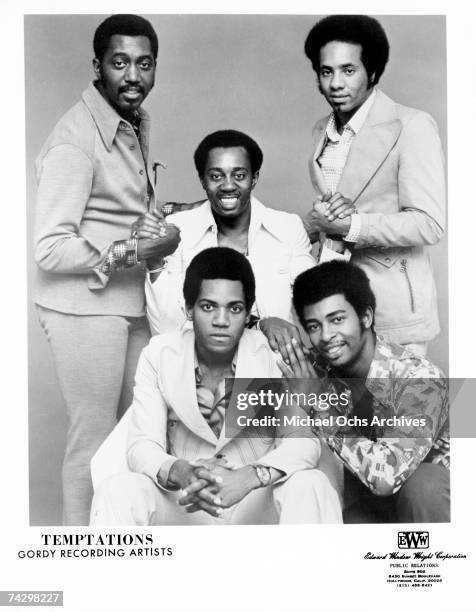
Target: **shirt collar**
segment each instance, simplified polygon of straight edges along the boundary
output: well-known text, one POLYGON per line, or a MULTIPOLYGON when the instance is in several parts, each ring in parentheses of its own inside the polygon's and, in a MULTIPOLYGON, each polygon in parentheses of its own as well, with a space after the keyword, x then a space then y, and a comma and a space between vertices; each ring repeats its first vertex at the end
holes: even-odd
MULTIPOLYGON (((371 94, 351 118, 344 126, 344 129, 348 128, 352 131, 354 135, 358 134, 366 120, 375 99, 376 93, 376 89, 374 88, 371 94)), ((327 138, 333 142, 338 142, 342 135, 338 133, 335 115, 333 112, 330 116, 326 129, 327 138)))
MULTIPOLYGON (((91 114, 107 150, 111 151, 114 139, 119 128, 133 130, 132 125, 121 117, 115 110, 103 97, 95 86, 95 82, 91 82, 86 90, 82 94, 83 101, 87 107, 91 114)), ((138 109, 137 113, 141 122, 140 131, 142 132, 145 128, 144 123, 149 121, 148 113, 142 109, 138 109)))
MULTIPOLYGON (((197 216, 195 220, 194 229, 194 244, 198 244, 202 239, 206 232, 210 231, 217 232, 217 226, 211 208, 210 202, 208 200, 196 209, 197 216)), ((263 225, 267 229, 274 234, 272 224, 266 213, 266 207, 253 196, 251 196, 251 213, 249 235, 253 233, 263 225)))

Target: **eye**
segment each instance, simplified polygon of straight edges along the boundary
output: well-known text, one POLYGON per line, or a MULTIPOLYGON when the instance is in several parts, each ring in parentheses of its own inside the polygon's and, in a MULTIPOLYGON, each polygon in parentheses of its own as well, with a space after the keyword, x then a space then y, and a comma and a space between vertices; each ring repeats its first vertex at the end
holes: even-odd
POLYGON ((320 327, 317 323, 310 323, 306 325, 306 329, 308 333, 314 333, 318 331, 320 327))
POLYGON ((335 316, 337 317, 333 317, 331 321, 332 323, 337 324, 341 323, 344 319, 344 317, 342 316, 335 316))
POLYGON ((213 309, 213 305, 210 303, 206 303, 206 302, 201 304, 201 309, 205 312, 211 312, 213 309))
POLYGON ((240 172, 241 173, 236 173, 234 174, 234 178, 239 181, 241 181, 245 179, 246 177, 246 173, 240 172))
POLYGON ((321 69, 320 72, 320 76, 325 78, 330 76, 331 75, 331 71, 327 69, 321 69))
POLYGON ((214 174, 216 173, 208 175, 211 181, 217 182, 221 180, 222 176, 221 174, 214 174))
POLYGON ((113 63, 114 68, 119 69, 121 69, 125 67, 126 63, 121 59, 115 59, 113 63))
POLYGON ((234 314, 239 314, 239 313, 243 312, 243 306, 239 305, 233 305, 232 307, 231 305, 230 311, 234 314))
POLYGON ((344 72, 345 72, 346 75, 351 75, 355 73, 355 68, 351 67, 347 67, 349 68, 346 68, 344 72))
POLYGON ((140 62, 139 66, 142 70, 146 71, 150 70, 153 66, 152 62, 149 60, 145 60, 141 62, 140 62))

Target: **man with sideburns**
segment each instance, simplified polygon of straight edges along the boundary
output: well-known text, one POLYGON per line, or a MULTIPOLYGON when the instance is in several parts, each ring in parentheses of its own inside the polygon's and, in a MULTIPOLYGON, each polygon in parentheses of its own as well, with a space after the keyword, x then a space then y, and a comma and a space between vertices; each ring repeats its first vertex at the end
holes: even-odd
POLYGON ((319 411, 309 410, 315 433, 331 449, 344 465, 344 522, 353 523, 381 522, 450 522, 450 497, 449 410, 447 382, 441 370, 427 359, 402 346, 376 335, 374 328, 375 297, 364 271, 351 263, 333 260, 302 273, 296 280, 293 289, 293 302, 301 323, 307 332, 315 352, 314 359, 307 358, 297 343, 288 344, 289 365, 281 362, 280 367, 291 387, 306 391, 324 388, 329 392, 347 393, 348 401, 319 411))
POLYGON ((138 216, 154 206, 154 193, 148 161, 149 118, 141 105, 154 85, 158 46, 157 35, 148 21, 136 15, 119 14, 109 17, 100 24, 94 35, 94 80, 83 93, 80 101, 63 116, 50 134, 37 159, 38 188, 33 252, 38 267, 34 297, 40 321, 52 349, 55 366, 68 417, 68 428, 63 470, 63 521, 70 526, 88 524, 92 490, 89 468, 91 457, 116 424, 118 414, 131 403, 133 378, 140 352, 151 338, 145 314, 144 261, 153 256, 164 256, 175 250, 180 235, 176 227, 160 223, 155 238, 141 239, 131 236, 131 226, 138 216))
POLYGON ((377 87, 389 58, 389 44, 385 31, 376 19, 363 15, 333 15, 320 20, 310 31, 305 43, 305 52, 317 76, 319 90, 331 107, 331 114, 319 120, 314 129, 315 144, 310 161, 311 180, 318 196, 314 209, 306 218, 306 225, 312 241, 320 237, 325 254, 336 251, 363 269, 369 278, 377 299, 377 308, 374 314, 377 331, 388 339, 408 346, 412 350, 424 356, 428 344, 439 332, 435 282, 428 247, 441 240, 445 225, 445 176, 442 149, 435 121, 425 112, 404 106, 392 100, 377 87), (350 206, 356 207, 353 214, 347 215, 350 206))

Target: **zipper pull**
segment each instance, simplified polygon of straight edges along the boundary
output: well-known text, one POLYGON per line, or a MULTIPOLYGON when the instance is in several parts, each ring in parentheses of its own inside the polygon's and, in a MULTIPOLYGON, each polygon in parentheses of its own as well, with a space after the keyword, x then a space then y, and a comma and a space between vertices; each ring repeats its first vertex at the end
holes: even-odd
POLYGON ((406 259, 402 259, 401 262, 401 272, 406 273, 407 271, 407 266, 406 268, 407 261, 406 259))

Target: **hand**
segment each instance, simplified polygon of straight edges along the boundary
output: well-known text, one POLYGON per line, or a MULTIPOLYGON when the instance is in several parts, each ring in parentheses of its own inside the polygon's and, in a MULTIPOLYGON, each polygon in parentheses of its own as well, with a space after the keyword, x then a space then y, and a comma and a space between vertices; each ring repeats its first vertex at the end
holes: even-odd
POLYGON ((194 490, 198 490, 209 485, 209 481, 204 479, 202 480, 198 478, 195 472, 195 467, 189 462, 183 459, 177 459, 172 465, 169 472, 168 480, 168 484, 174 485, 179 487, 185 491, 192 485, 194 485, 194 490))
POLYGON ((268 317, 260 320, 259 324, 259 328, 266 337, 270 346, 275 352, 279 351, 284 361, 288 363, 287 345, 290 345, 293 338, 300 346, 304 346, 299 329, 294 325, 283 319, 276 317, 268 317))
MULTIPOLYGON (((198 494, 199 500, 194 500, 191 505, 187 508, 187 512, 193 512, 198 510, 196 508, 208 510, 210 504, 215 508, 219 509, 232 507, 239 502, 254 489, 259 487, 260 483, 252 466, 248 465, 237 469, 232 470, 216 464, 211 471, 204 468, 198 468, 195 473, 199 479, 207 480, 210 482, 213 478, 216 484, 201 490, 198 494)), ((179 504, 186 505, 192 501, 184 497, 179 500, 179 504)))
POLYGON ((340 196, 330 205, 331 196, 327 194, 321 198, 316 200, 313 206, 313 210, 306 215, 303 220, 306 230, 310 238, 311 242, 316 242, 319 238, 319 233, 323 232, 329 235, 336 235, 345 236, 348 232, 350 228, 350 214, 356 211, 351 208, 350 200, 346 203, 342 200, 340 194, 333 194, 340 196), (335 218, 335 209, 347 215, 345 218, 335 218), (334 209, 333 213, 329 213, 328 207, 334 209), (333 221, 328 218, 330 214, 333 216, 333 221))
POLYGON ((320 380, 312 364, 302 350, 300 345, 294 339, 287 347, 287 351, 289 359, 288 364, 278 360, 278 365, 286 382, 286 386, 291 393, 303 393, 307 395, 311 393, 319 394, 322 390, 323 384, 320 380))
POLYGON ((163 235, 166 225, 162 213, 156 209, 151 212, 147 212, 140 216, 131 226, 131 236, 133 237, 149 239, 155 240, 163 235))
POLYGON ((350 216, 356 212, 356 208, 350 199, 343 196, 340 193, 336 192, 328 199, 321 201, 325 202, 325 214, 329 222, 331 222, 338 218, 343 219, 350 216))
POLYGON ((165 236, 153 238, 140 237, 146 233, 150 234, 149 230, 142 229, 136 230, 139 238, 137 252, 139 260, 149 260, 148 264, 150 268, 157 267, 161 264, 163 258, 175 252, 180 242, 180 230, 175 225, 162 222, 162 225, 166 228, 166 232, 165 236))

